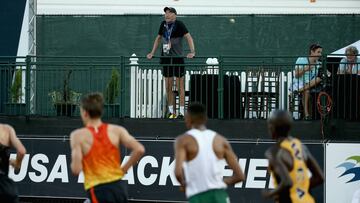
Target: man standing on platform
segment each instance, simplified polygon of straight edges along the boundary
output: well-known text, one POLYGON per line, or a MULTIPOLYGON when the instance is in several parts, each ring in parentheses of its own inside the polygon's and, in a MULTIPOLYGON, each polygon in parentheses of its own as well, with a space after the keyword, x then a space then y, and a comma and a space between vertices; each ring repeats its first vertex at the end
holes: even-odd
POLYGON ((185 91, 184 80, 185 72, 182 41, 185 36, 186 40, 190 49, 190 53, 187 54, 187 58, 193 58, 195 55, 195 49, 193 40, 184 23, 176 19, 177 13, 176 8, 168 7, 164 7, 165 16, 165 20, 161 23, 157 37, 155 39, 152 50, 147 56, 148 59, 152 59, 160 43, 162 44, 161 55, 160 63, 163 64, 163 69, 162 73, 165 79, 165 84, 167 96, 168 111, 167 118, 183 118, 185 113, 184 105, 185 101, 185 91), (180 108, 178 114, 173 107, 175 106, 174 95, 172 89, 174 81, 174 76, 176 79, 176 84, 180 97, 180 108))

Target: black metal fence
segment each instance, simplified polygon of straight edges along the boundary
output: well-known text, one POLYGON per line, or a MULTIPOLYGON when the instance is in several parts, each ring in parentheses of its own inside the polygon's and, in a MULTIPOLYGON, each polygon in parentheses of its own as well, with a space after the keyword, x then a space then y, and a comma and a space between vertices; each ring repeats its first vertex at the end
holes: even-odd
POLYGON ((25 57, 0 57, 0 114, 5 115, 44 116, 79 116, 79 110, 78 106, 80 97, 86 93, 95 91, 102 92, 105 98, 105 117, 160 118, 165 118, 169 111, 168 106, 174 104, 174 113, 179 114, 180 108, 183 104, 185 109, 190 102, 201 102, 207 106, 208 116, 212 118, 229 119, 266 119, 272 110, 279 108, 287 109, 292 112, 295 119, 318 119, 323 115, 329 115, 333 118, 356 120, 360 119, 359 92, 359 63, 344 63, 339 61, 346 56, 323 56, 319 62, 311 63, 306 56, 263 57, 221 56, 197 57, 193 59, 185 59, 184 65, 180 62, 169 64, 160 63, 159 58, 148 59, 144 57, 131 56, 101 57, 68 57, 29 56, 25 57), (165 80, 164 75, 184 76, 180 84, 179 78, 165 80))

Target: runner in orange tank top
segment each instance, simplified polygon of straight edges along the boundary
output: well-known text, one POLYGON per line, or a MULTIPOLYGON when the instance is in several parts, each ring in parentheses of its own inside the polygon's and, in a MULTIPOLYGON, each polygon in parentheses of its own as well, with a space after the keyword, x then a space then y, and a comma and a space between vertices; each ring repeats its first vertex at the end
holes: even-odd
POLYGON ((71 134, 70 141, 72 153, 72 159, 71 166, 72 172, 76 175, 83 171, 85 180, 84 186, 88 196, 92 203, 112 202, 117 203, 127 202, 127 192, 121 180, 124 175, 130 167, 134 165, 141 157, 144 153, 145 149, 139 142, 128 133, 126 129, 121 126, 103 123, 101 117, 103 110, 103 96, 99 93, 91 93, 82 98, 80 110, 82 119, 85 127, 75 130, 71 134), (120 144, 132 151, 129 160, 121 166, 120 144))

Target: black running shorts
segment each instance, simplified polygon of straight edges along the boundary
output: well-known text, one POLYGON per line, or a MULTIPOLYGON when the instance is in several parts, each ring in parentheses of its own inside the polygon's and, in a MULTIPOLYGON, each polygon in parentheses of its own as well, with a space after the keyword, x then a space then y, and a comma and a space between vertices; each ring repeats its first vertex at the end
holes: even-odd
POLYGON ((13 203, 19 203, 18 192, 14 182, 6 175, 1 174, 0 177, 0 202, 13 203))
POLYGON ((127 203, 128 201, 127 191, 126 186, 126 182, 119 180, 120 181, 116 181, 104 184, 98 185, 88 190, 87 191, 87 195, 88 197, 91 201, 91 203, 127 203))
POLYGON ((163 69, 162 73, 164 77, 183 77, 185 74, 185 66, 180 64, 184 64, 184 58, 180 57, 179 58, 173 57, 175 58, 161 58, 159 63, 163 65, 163 69), (174 64, 176 65, 171 65, 174 64), (178 65, 179 64, 181 65, 178 65))

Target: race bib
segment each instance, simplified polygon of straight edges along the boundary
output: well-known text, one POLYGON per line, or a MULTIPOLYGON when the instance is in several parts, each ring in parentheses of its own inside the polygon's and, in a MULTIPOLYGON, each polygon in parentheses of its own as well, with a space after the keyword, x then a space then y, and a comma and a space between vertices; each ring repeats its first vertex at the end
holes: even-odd
POLYGON ((166 43, 168 44, 163 44, 163 52, 167 54, 169 54, 171 47, 170 43, 166 43))

